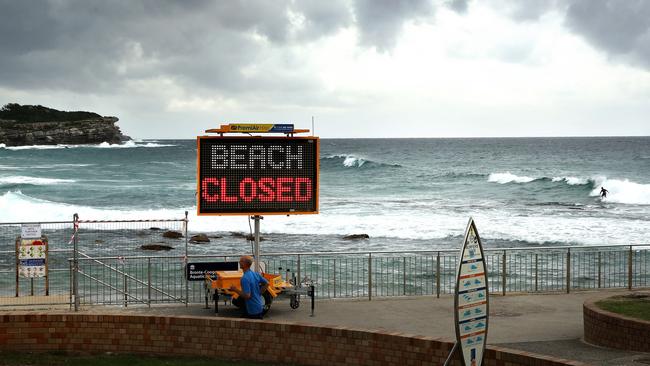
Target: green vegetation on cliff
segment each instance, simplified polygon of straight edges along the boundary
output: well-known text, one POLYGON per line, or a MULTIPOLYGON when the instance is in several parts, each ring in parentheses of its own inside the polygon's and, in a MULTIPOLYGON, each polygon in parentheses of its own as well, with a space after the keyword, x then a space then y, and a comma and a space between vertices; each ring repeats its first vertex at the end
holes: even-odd
POLYGON ((0 120, 12 120, 21 123, 48 122, 78 121, 83 120, 96 118, 100 118, 102 117, 98 114, 90 112, 79 111, 67 112, 49 108, 39 105, 22 105, 15 103, 10 103, 3 106, 0 110, 0 120))

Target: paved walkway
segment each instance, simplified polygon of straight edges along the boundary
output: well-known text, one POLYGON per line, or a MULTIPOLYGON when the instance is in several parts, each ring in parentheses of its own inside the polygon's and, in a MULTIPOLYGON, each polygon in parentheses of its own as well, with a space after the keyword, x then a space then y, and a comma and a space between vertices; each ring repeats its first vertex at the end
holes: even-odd
MULTIPOLYGON (((579 292, 568 294, 548 294, 491 296, 488 344, 580 361, 595 365, 650 366, 650 354, 612 350, 589 345, 583 342, 583 324, 582 305, 587 300, 597 299, 628 293, 620 290, 606 290, 608 291, 579 292)), ((334 325, 360 329, 392 331, 424 336, 455 338, 453 314, 453 296, 437 298, 426 296, 417 297, 364 299, 317 300, 314 317, 310 317, 309 299, 304 299, 299 309, 291 310, 287 300, 276 300, 265 320, 296 322, 323 325, 334 325)), ((138 313, 164 315, 188 315, 214 317, 214 308, 206 309, 202 306, 194 305, 187 307, 175 306, 133 307, 126 310, 138 313)), ((231 305, 225 306, 220 304, 218 317, 236 317, 240 312, 231 305)), ((90 312, 125 312, 124 308, 98 308, 83 309, 90 312)))

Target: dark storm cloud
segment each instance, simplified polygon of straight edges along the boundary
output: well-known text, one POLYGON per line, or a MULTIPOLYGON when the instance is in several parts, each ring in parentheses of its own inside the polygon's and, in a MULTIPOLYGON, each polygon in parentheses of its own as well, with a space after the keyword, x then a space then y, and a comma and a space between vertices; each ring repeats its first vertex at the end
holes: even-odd
MULTIPOLYGON (((432 5, 427 1, 416 0, 400 1, 341 0, 323 1, 262 0, 216 1, 201 0, 179 1, 142 0, 138 1, 97 1, 75 0, 25 1, 0 0, 0 86, 17 89, 64 89, 76 92, 91 92, 95 93, 118 92, 136 81, 159 79, 171 80, 183 87, 234 92, 249 89, 258 81, 268 82, 268 75, 259 80, 245 76, 242 70, 265 60, 268 50, 311 42, 356 24, 359 29, 362 45, 385 51, 393 47, 405 20, 432 13, 432 5)), ((307 77, 284 72, 279 74, 286 76, 287 88, 313 87, 312 83, 302 80, 307 77)), ((300 58, 286 57, 285 64, 278 67, 299 72, 300 58)))
POLYGON ((650 68, 650 1, 644 0, 568 0, 564 1, 550 0, 527 0, 517 1, 491 0, 492 7, 504 12, 517 21, 537 21, 542 16, 550 11, 554 11, 564 16, 564 23, 571 32, 583 38, 593 46, 598 49, 605 52, 615 60, 622 61, 635 65, 650 68))
POLYGON ((563 5, 558 5, 558 1, 554 0, 522 0, 503 3, 501 9, 506 8, 515 20, 522 21, 537 21, 541 16, 550 11, 560 7, 563 5))
POLYGON ((447 4, 450 8, 460 14, 463 14, 467 13, 469 0, 450 0, 447 4))
POLYGON ((274 45, 282 45, 296 41, 292 37, 307 41, 330 34, 350 22, 350 11, 345 12, 341 2, 329 2, 326 8, 319 2, 302 2, 293 10, 291 1, 250 0, 246 1, 99 1, 71 0, 67 1, 0 1, 0 86, 22 89, 38 88, 67 89, 78 92, 91 91, 99 93, 124 87, 128 81, 159 78, 163 77, 186 83, 218 89, 233 90, 244 87, 246 80, 242 75, 241 69, 256 63, 263 54, 257 36, 274 45), (303 34, 291 35, 290 11, 303 14, 305 21, 303 34))
POLYGON ((380 51, 390 50, 395 46, 397 39, 404 24, 407 20, 430 16, 436 10, 430 0, 404 0, 400 1, 388 0, 357 0, 355 3, 355 12, 357 25, 360 31, 361 37, 361 44, 369 46, 374 46, 380 51))
POLYGON ((613 56, 620 57, 633 63, 640 64, 650 69, 650 1, 642 0, 611 0, 607 1, 583 0, 574 0, 567 9, 566 22, 568 27, 585 38, 589 42, 613 56))
POLYGON ((333 0, 327 1, 316 0, 312 1, 296 1, 293 6, 293 10, 298 12, 304 16, 305 20, 304 28, 301 33, 301 36, 310 39, 321 37, 339 29, 343 27, 347 27, 351 25, 353 21, 351 11, 345 1, 341 0, 333 0))

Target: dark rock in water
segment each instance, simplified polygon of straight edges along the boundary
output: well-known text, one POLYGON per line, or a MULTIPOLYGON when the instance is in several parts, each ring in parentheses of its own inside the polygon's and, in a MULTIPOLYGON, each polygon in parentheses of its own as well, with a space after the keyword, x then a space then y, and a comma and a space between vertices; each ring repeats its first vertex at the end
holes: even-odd
POLYGON ((370 238, 368 234, 351 234, 353 235, 348 235, 343 237, 343 240, 353 240, 368 239, 370 238))
MULTIPOLYGON (((255 239, 253 234, 246 234, 239 232, 232 232, 229 234, 233 237, 242 238, 244 238, 250 241, 254 241, 255 239)), ((260 236, 260 241, 267 240, 260 236)))
MULTIPOLYGON (((245 238, 249 241, 253 241, 255 240, 255 236, 252 234, 248 234, 250 235, 246 235, 245 238)), ((259 240, 261 241, 265 241, 266 239, 264 237, 260 236, 259 240)))
POLYGON ((149 230, 156 231, 160 231, 161 229, 162 228, 154 227, 150 227, 149 230))
POLYGON ((210 242, 210 240, 206 234, 200 233, 202 234, 198 234, 191 237, 190 240, 191 243, 203 243, 210 242))
POLYGON ((214 239, 219 239, 223 238, 223 236, 215 235, 212 235, 208 236, 209 238, 214 239))
POLYGON ((100 239, 96 239, 95 242, 95 244, 103 244, 104 242, 104 241, 100 239))
POLYGON ((162 236, 166 238, 177 239, 181 238, 183 237, 182 233, 175 231, 165 231, 162 236))
POLYGON ((160 243, 154 243, 150 244, 146 244, 141 246, 140 248, 144 250, 163 251, 168 251, 174 249, 173 247, 160 243))
POLYGON ((98 144, 106 142, 112 144, 119 144, 129 137, 124 136, 115 124, 119 119, 115 117, 103 117, 98 114, 90 112, 65 112, 41 106, 27 105, 21 105, 11 102, 0 109, 0 142, 9 146, 37 145, 76 144, 98 144))

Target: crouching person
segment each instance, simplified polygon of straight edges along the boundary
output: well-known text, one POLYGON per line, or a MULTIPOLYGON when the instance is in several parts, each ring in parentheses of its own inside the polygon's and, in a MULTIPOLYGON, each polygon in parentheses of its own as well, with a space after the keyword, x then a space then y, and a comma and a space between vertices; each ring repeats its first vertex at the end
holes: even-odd
POLYGON ((231 286, 229 290, 238 294, 238 299, 233 300, 233 303, 245 310, 245 317, 253 319, 262 319, 264 315, 264 300, 262 295, 267 289, 269 284, 268 281, 259 274, 251 269, 253 262, 252 256, 242 256, 239 260, 240 267, 244 272, 240 282, 241 286, 241 290, 235 286, 231 286), (235 303, 243 300, 245 307, 235 303))

